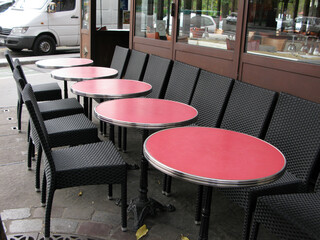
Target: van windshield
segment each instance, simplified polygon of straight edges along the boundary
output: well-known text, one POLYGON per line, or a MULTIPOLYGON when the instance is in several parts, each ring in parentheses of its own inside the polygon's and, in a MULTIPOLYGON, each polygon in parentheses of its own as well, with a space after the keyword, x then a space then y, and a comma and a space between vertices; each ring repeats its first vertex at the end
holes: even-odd
POLYGON ((45 5, 48 0, 17 0, 13 6, 13 9, 40 9, 45 5))

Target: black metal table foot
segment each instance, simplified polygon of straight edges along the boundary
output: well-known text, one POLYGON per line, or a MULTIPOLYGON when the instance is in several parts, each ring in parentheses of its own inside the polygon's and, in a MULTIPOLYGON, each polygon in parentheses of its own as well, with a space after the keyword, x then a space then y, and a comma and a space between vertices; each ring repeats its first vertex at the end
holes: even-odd
POLYGON ((158 212, 162 211, 161 212, 165 211, 170 212, 175 211, 175 207, 172 204, 164 205, 155 200, 151 198, 150 198, 145 201, 141 200, 138 196, 137 198, 131 200, 128 207, 127 211, 130 212, 132 211, 134 215, 134 227, 136 230, 143 225, 144 219, 148 216, 153 216, 158 212))

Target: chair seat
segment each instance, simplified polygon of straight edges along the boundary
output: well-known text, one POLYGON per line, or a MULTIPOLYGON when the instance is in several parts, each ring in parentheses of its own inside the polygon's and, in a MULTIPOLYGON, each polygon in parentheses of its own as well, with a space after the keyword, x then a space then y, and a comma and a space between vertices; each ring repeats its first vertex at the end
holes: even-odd
POLYGON ((33 90, 37 101, 44 101, 61 99, 62 97, 61 89, 57 83, 46 83, 42 84, 32 85, 33 90))
POLYGON ((95 142, 99 141, 97 127, 83 114, 75 114, 77 115, 72 115, 48 120, 44 121, 46 127, 49 135, 50 143, 50 147, 62 146, 83 144, 95 142))
POLYGON ((219 188, 224 194, 244 208, 247 208, 248 201, 249 195, 253 195, 250 198, 251 200, 254 195, 256 199, 256 197, 266 195, 271 195, 285 193, 291 193, 307 191, 306 185, 302 180, 298 178, 293 174, 287 171, 286 170, 281 178, 269 184, 265 184, 260 186, 255 187, 243 188, 219 188))
POLYGON ((69 115, 84 113, 83 107, 81 105, 75 98, 69 98, 67 99, 61 99, 52 101, 40 102, 38 103, 41 114, 44 120, 61 117, 69 115))
POLYGON ((109 140, 105 142, 101 142, 83 145, 67 148, 55 150, 52 151, 52 156, 54 160, 56 175, 56 188, 62 188, 83 185, 107 184, 121 183, 125 177, 126 173, 126 164, 122 159, 121 155, 115 147, 109 140))
POLYGON ((257 212, 255 216, 259 222, 263 223, 267 228, 275 230, 278 234, 282 233, 286 239, 318 239, 320 235, 320 216, 319 212, 320 206, 320 193, 302 193, 300 194, 290 194, 267 196, 262 197, 258 199, 257 208, 257 212), (287 231, 282 231, 278 232, 277 230, 280 226, 276 227, 273 224, 281 220, 289 224, 280 224, 284 227, 288 227, 287 231), (278 220, 274 222, 269 219, 271 215, 278 220), (292 238, 290 236, 294 234, 292 238), (268 219, 266 222, 265 219, 268 219), (270 225, 270 228, 267 226, 270 225))

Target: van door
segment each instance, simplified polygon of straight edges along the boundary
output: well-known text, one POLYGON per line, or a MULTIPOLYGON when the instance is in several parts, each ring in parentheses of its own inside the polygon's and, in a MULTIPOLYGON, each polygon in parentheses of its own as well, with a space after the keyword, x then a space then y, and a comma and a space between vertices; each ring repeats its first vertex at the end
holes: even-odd
POLYGON ((49 28, 56 33, 59 37, 60 41, 59 45, 66 46, 72 46, 80 44, 80 7, 79 0, 53 0, 56 4, 56 13, 48 13, 48 20, 49 28))

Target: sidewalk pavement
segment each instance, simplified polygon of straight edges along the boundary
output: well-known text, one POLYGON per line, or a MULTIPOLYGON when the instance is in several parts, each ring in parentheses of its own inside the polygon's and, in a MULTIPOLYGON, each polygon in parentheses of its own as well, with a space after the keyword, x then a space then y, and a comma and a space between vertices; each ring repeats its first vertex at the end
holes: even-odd
MULTIPOLYGON (((0 108, 0 199, 1 203, 0 208, 1 216, 8 239, 39 239, 43 238, 44 210, 40 203, 40 194, 34 191, 34 161, 32 170, 28 172, 26 163, 27 153, 27 141, 26 133, 28 121, 28 114, 24 106, 22 116, 22 133, 17 132, 16 109, 12 103, 0 108)), ((67 189, 57 190, 54 197, 52 214, 51 235, 52 239, 83 239, 130 240, 136 239, 132 213, 128 214, 128 232, 121 232, 120 221, 120 207, 115 205, 116 200, 107 200, 107 185, 76 187, 67 189)), ((173 179, 172 186, 172 197, 167 197, 161 194, 163 174, 150 167, 149 175, 149 190, 148 195, 164 204, 173 204, 176 208, 176 212, 160 212, 146 219, 145 223, 149 231, 142 239, 151 240, 167 239, 172 240, 181 239, 181 236, 185 236, 192 240, 196 240, 200 227, 194 224, 195 203, 197 190, 197 186, 181 180, 173 179)), ((211 218, 209 230, 209 239, 217 239, 236 240, 241 238, 243 218, 243 210, 223 196, 218 190, 214 189, 211 210, 211 218)), ((128 128, 128 148, 126 153, 121 153, 127 163, 134 164, 139 164, 141 155, 141 136, 139 132, 128 128)), ((140 170, 129 170, 128 175, 128 201, 138 195, 140 170)), ((40 73, 36 76, 30 75, 30 81, 37 83, 48 77, 48 73, 40 73)), ((276 239, 263 229, 259 234, 259 239, 276 239)), ((114 199, 120 196, 120 186, 114 185, 114 199)), ((6 82, 13 81, 11 76, 0 80, 5 82, 1 87, 10 86, 6 82)), ((32 65, 24 65, 24 69, 37 69, 32 65)), ((0 103, 9 96, 0 94, 0 103)), ((36 61, 33 57, 25 60, 25 62, 30 61, 36 61)), ((4 89, 10 95, 13 89, 4 89)), ((97 119, 93 118, 94 123, 98 125, 97 119)), ((70 91, 69 96, 74 96, 70 91)), ((100 136, 102 140, 107 138, 100 136)))

